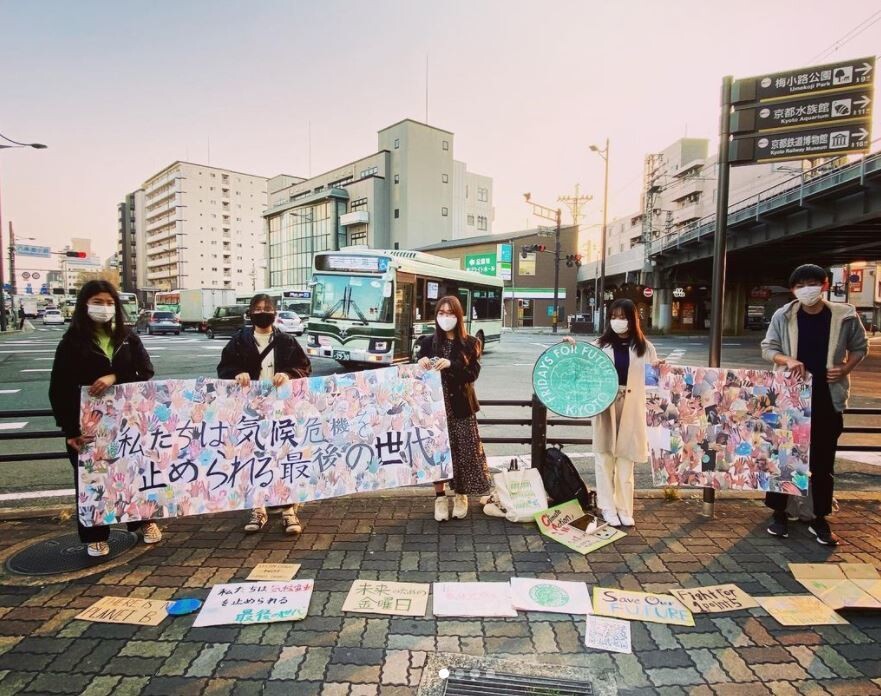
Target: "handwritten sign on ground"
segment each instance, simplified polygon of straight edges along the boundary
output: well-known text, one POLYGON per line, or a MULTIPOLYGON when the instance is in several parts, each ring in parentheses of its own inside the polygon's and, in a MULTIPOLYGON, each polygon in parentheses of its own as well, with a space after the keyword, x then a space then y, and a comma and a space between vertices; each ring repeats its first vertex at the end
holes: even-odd
POLYGON ((510 579, 512 603, 515 609, 523 611, 535 611, 583 615, 591 612, 591 601, 587 585, 582 582, 563 581, 514 577, 510 579))
POLYGON ((270 581, 288 581, 292 580, 301 567, 301 564, 275 563, 257 563, 246 579, 255 581, 259 580, 270 581))
POLYGON ((881 583, 881 577, 875 568, 867 564, 800 564, 790 563, 789 567, 795 578, 815 596, 832 609, 850 609, 854 608, 881 609, 881 594, 876 589, 881 583))
POLYGON ((360 492, 421 484, 448 477, 452 468, 440 373, 406 365, 374 370, 294 380, 279 389, 262 380, 242 389, 234 381, 210 379, 155 381, 112 386, 102 397, 92 398, 83 390, 81 416, 82 431, 96 440, 80 454, 78 517, 87 526, 218 512, 309 501, 360 492))
POLYGON ((512 604, 510 586, 508 582, 434 582, 433 587, 433 615, 438 616, 467 617, 516 617, 517 613, 512 604))
POLYGON ((343 606, 343 611, 419 617, 425 617, 431 586, 427 583, 407 583, 364 580, 354 581, 343 606))
POLYGON ((97 601, 79 614, 74 618, 94 622, 141 625, 146 626, 155 626, 161 623, 168 615, 166 609, 168 602, 159 600, 151 600, 132 597, 118 597, 106 596, 97 601))
POLYGON ((679 589, 671 589, 670 593, 676 597, 694 613, 712 613, 732 611, 760 606, 754 599, 733 583, 695 588, 679 589))
POLYGON ((573 346, 563 343, 552 346, 539 356, 533 369, 533 391, 549 410, 563 416, 581 418, 591 417, 607 409, 613 403, 618 391, 618 378, 613 361, 600 349, 582 341, 573 346))
POLYGON ((631 627, 629 621, 592 615, 586 616, 585 647, 622 653, 632 653, 631 636, 631 627))
POLYGON ((658 623, 690 626, 694 626, 693 614, 674 596, 607 588, 593 587, 593 609, 595 614, 610 617, 658 623))
POLYGON ((610 526, 602 524, 596 529, 591 528, 596 519, 586 514, 576 499, 550 508, 535 515, 535 520, 541 533, 577 552, 587 554, 626 536, 625 532, 610 526))
POLYGON ((250 624, 301 620, 306 617, 313 589, 313 579, 284 582, 249 582, 214 585, 193 625, 202 626, 233 624, 245 625, 250 624))
POLYGON ((687 367, 663 364, 658 367, 657 386, 647 389, 646 412, 649 441, 649 458, 655 486, 692 486, 731 490, 771 491, 794 495, 805 495, 808 487, 809 461, 811 385, 786 372, 744 369, 687 367))
POLYGON ((785 595, 781 596, 755 597, 759 605, 783 626, 801 626, 824 625, 847 624, 846 620, 840 616, 830 607, 813 595, 785 595))

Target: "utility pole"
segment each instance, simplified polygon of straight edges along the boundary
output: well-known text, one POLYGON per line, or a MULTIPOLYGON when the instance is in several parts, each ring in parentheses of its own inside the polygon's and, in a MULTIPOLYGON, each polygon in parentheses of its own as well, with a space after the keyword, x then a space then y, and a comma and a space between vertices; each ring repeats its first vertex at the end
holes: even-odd
POLYGON ((5 302, 5 287, 4 272, 2 260, 2 219, 0 219, 0 331, 5 332, 7 331, 7 318, 5 302))
POLYGON ((561 218, 562 212, 560 208, 554 209, 532 202, 530 193, 525 193, 524 197, 527 203, 531 205, 535 216, 550 220, 555 221, 555 249, 554 254, 555 264, 553 305, 554 309, 552 320, 552 332, 557 334, 558 328, 559 306, 559 269, 561 245, 560 239, 561 233, 561 218))
POLYGON ((9 265, 10 283, 11 287, 10 294, 12 298, 17 294, 17 290, 15 272, 15 239, 12 221, 9 221, 9 265))
POLYGON ((583 204, 592 200, 593 196, 585 194, 580 196, 580 184, 576 183, 574 196, 559 196, 557 200, 565 204, 569 209, 572 216, 573 225, 580 225, 580 221, 583 213, 581 212, 583 204))
POLYGON ((599 297, 595 298, 598 304, 598 325, 597 329, 600 334, 605 328, 605 306, 604 302, 605 290, 607 244, 608 198, 609 152, 609 139, 606 137, 605 147, 601 149, 594 145, 590 145, 590 150, 597 153, 604 161, 604 198, 602 231, 601 236, 599 297))

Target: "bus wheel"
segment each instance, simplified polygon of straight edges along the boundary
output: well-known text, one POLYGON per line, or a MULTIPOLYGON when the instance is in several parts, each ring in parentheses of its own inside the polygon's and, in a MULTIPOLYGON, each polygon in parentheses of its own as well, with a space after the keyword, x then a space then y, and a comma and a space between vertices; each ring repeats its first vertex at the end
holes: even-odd
POLYGON ((481 354, 482 353, 484 352, 485 344, 485 337, 483 332, 479 330, 476 336, 476 337, 479 342, 481 354))

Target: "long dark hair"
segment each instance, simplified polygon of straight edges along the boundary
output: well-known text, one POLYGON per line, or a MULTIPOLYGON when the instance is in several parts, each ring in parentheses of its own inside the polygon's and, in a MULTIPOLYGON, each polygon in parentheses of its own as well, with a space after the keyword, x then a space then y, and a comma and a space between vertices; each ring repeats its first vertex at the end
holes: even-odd
MULTIPOLYGON (((440 298, 436 304, 436 312, 446 304, 457 318, 457 325, 453 330, 454 336, 453 340, 458 342, 460 346, 464 349, 468 335, 465 324, 464 311, 460 301, 456 296, 448 295, 440 298)), ((435 352, 440 344, 440 342, 446 338, 446 332, 440 327, 435 317, 435 334, 434 338, 435 352)), ((463 357, 467 364, 468 360, 463 349, 463 357)), ((478 355, 479 353, 479 343, 478 345, 478 355)))
POLYGON ((115 313, 110 334, 113 345, 118 347, 125 339, 128 332, 125 326, 125 318, 122 306, 117 290, 111 282, 104 280, 90 280, 84 284, 78 293, 74 310, 68 331, 74 332, 84 339, 90 341, 94 341, 98 325, 88 316, 87 302, 98 293, 108 293, 114 299, 115 313))
POLYGON ((603 333, 598 340, 598 346, 603 347, 610 345, 616 340, 618 335, 611 329, 611 318, 614 310, 621 309, 629 325, 629 341, 639 357, 644 355, 647 347, 645 337, 641 329, 640 323, 635 304, 629 299, 621 298, 614 301, 608 308, 606 326, 603 333))

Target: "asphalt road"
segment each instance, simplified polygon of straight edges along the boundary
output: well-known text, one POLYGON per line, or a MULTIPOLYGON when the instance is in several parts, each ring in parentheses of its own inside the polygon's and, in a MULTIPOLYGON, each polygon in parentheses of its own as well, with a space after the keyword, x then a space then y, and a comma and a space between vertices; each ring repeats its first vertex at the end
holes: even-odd
MULTIPOLYGON (((38 326, 35 332, 0 336, 0 412, 48 408, 48 381, 55 349, 65 328, 38 326)), ((541 352, 562 338, 550 334, 520 331, 505 334, 501 344, 491 345, 482 362, 482 371, 477 387, 480 399, 531 399, 531 369, 541 352)), ((208 340, 203 334, 187 333, 180 336, 142 336, 156 368, 156 379, 185 378, 214 374, 225 339, 208 340)), ((0 507, 31 502, 21 497, 23 491, 50 491, 71 488, 71 471, 66 460, 0 465, 0 507)), ((660 356, 674 363, 686 365, 705 365, 708 357, 707 337, 653 337, 660 356)), ((881 407, 881 357, 870 357, 855 374, 852 405, 881 407)), ((723 345, 723 364, 735 367, 765 367, 759 352, 760 334, 726 338, 723 345)), ((839 487, 863 489, 881 487, 881 476, 871 476, 875 466, 858 466, 838 478, 839 487)), ((5 452, 62 451, 61 439, 4 441, 0 449, 5 452)), ((52 418, 21 418, 0 419, 0 432, 54 429, 52 418)), ((529 452, 529 444, 489 444, 486 449, 490 455, 507 457, 529 452)), ((483 417, 530 418, 530 411, 525 408, 485 407, 483 417)), ((483 436, 521 435, 528 437, 529 427, 505 426, 483 426, 483 436)), ((574 427, 553 427, 550 433, 572 437, 590 437, 590 426, 579 424, 574 427)), ((342 371, 336 362, 326 359, 314 359, 313 374, 324 375, 342 371)), ((593 480, 589 456, 572 456, 588 481, 593 480)), ((862 435, 845 437, 844 441, 878 444, 881 451, 881 438, 862 435)), ((652 487, 646 466, 638 470, 638 487, 652 487)), ((854 424, 879 425, 879 418, 855 417, 848 421, 854 424)), ((566 449, 574 455, 588 455, 590 446, 572 445, 566 449)), ((881 352, 880 336, 873 343, 877 352, 881 352)))

